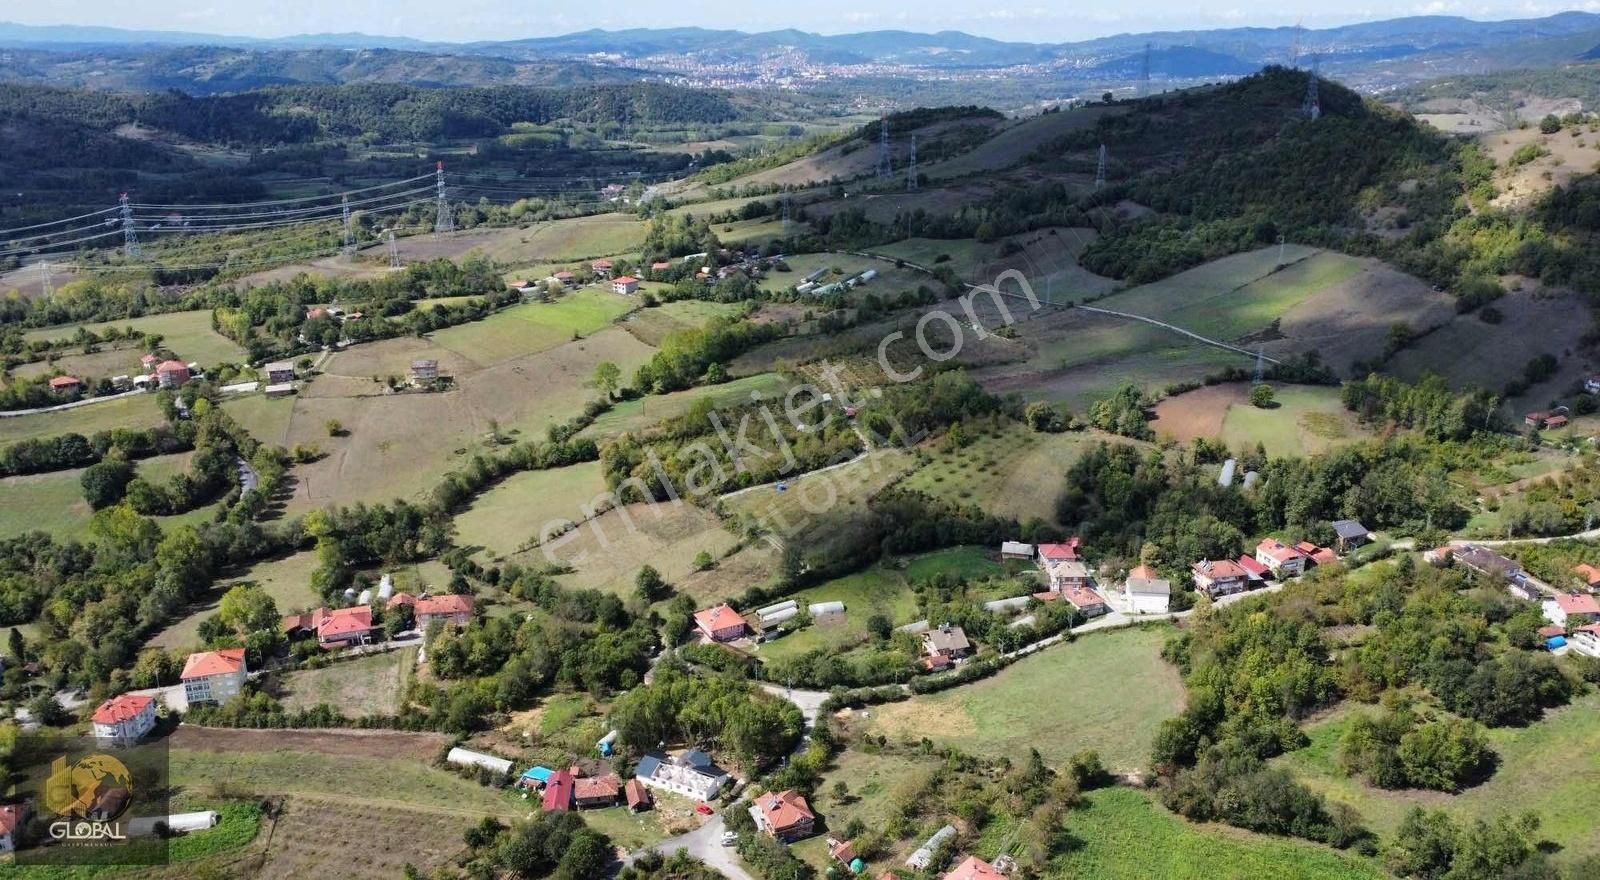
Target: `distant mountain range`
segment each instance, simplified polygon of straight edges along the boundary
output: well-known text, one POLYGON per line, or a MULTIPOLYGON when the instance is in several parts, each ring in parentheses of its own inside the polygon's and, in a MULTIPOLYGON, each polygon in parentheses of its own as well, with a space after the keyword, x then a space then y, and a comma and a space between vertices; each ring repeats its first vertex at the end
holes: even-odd
POLYGON ((204 95, 283 83, 398 82, 439 86, 613 82, 663 75, 693 76, 694 64, 759 67, 769 79, 798 66, 837 69, 840 77, 884 77, 927 69, 959 76, 963 70, 1017 69, 1020 75, 1062 82, 1107 82, 1140 78, 1147 59, 1153 78, 1177 81, 1238 76, 1268 65, 1316 56, 1325 70, 1372 92, 1430 76, 1576 61, 1600 41, 1600 14, 1568 12, 1537 19, 1482 21, 1446 16, 1418 16, 1321 29, 1247 27, 1118 35, 1070 43, 1011 42, 949 31, 928 34, 893 30, 831 35, 785 30, 756 33, 698 28, 591 30, 557 36, 467 43, 443 43, 356 33, 300 35, 271 39, 179 32, 0 23, 0 78, 119 89, 176 88, 204 95))

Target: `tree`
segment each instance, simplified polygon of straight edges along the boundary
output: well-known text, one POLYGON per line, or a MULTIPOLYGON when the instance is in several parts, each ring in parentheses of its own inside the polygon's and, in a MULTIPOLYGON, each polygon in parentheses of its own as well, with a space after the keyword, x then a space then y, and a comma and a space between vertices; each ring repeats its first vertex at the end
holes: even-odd
POLYGON ((715 566, 715 559, 708 551, 702 550, 695 557, 693 561, 694 568, 698 571, 707 571, 715 566))
POLYGON ((620 387, 621 371, 617 364, 609 361, 604 361, 596 365, 593 375, 593 383, 605 393, 608 399, 614 397, 616 390, 620 387))
POLYGON ((1066 429, 1067 423, 1059 408, 1049 403, 1042 401, 1037 401, 1028 405, 1024 412, 1024 418, 1030 428, 1037 432, 1056 433, 1066 429))
POLYGON ((1253 386, 1249 393, 1249 402, 1255 407, 1264 409, 1272 407, 1275 394, 1272 386, 1262 383, 1253 386))
POLYGON ((9 632, 8 639, 8 653, 13 665, 20 666, 26 661, 26 649, 25 640, 19 627, 12 627, 9 632))
POLYGON ((231 588, 223 597, 219 605, 218 616, 222 624, 240 635, 263 630, 276 631, 280 618, 274 599, 262 587, 246 584, 240 584, 231 588))
POLYGON ((85 499, 93 509, 101 509, 121 501, 126 493, 128 484, 134 479, 135 473, 134 467, 126 461, 115 459, 108 459, 86 469, 81 476, 80 481, 85 499))
POLYGON ((344 427, 340 421, 336 419, 330 419, 324 424, 328 437, 339 437, 344 436, 346 432, 344 427))
POLYGON ((1539 126, 1541 133, 1546 134, 1553 134, 1559 132, 1562 127, 1562 123, 1559 117, 1553 114, 1548 114, 1541 119, 1539 126))
POLYGON ((669 587, 660 574, 653 566, 645 565, 639 571, 636 576, 636 594, 639 598, 648 603, 653 603, 667 598, 671 591, 669 587))

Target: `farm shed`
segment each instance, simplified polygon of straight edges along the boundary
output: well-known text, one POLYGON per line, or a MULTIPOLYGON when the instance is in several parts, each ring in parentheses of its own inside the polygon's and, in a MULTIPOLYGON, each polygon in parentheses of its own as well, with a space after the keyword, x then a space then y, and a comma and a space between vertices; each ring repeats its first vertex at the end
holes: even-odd
POLYGON ((846 610, 845 604, 841 601, 827 601, 808 605, 808 613, 816 623, 835 622, 844 618, 846 610))

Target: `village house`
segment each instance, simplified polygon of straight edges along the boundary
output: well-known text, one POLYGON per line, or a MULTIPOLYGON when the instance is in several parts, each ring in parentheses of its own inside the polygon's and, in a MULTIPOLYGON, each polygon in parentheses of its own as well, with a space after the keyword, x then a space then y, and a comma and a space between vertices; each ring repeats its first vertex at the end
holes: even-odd
POLYGON ((410 371, 412 384, 424 384, 438 379, 440 374, 437 360, 431 359, 419 359, 411 362, 410 371))
POLYGON ((81 391, 84 383, 76 377, 63 375, 51 378, 48 384, 53 392, 65 394, 75 393, 81 391))
POLYGON ((1059 595, 1086 617, 1096 617, 1107 613, 1111 610, 1104 597, 1094 590, 1088 587, 1073 586, 1060 591, 1059 595))
POLYGON ((156 724, 156 700, 150 695, 123 694, 107 700, 98 707, 91 717, 92 733, 98 744, 104 747, 121 747, 131 745, 150 732, 156 724))
POLYGON ((635 778, 644 785, 702 801, 714 798, 719 790, 730 780, 730 775, 714 763, 709 755, 702 751, 690 749, 673 758, 658 752, 646 753, 635 767, 635 778))
POLYGON ((295 369, 293 363, 289 361, 278 361, 266 364, 264 368, 269 384, 279 384, 292 382, 295 378, 295 369))
POLYGON ((575 780, 570 770, 556 770, 545 784, 542 800, 542 808, 546 811, 567 811, 572 809, 575 780))
POLYGON ((1203 594, 1213 598, 1219 596, 1242 592, 1248 588, 1249 575, 1238 563, 1227 560, 1205 560, 1193 564, 1191 571, 1196 589, 1203 594))
POLYGON ((200 652, 189 655, 180 676, 187 704, 191 705, 209 703, 222 704, 242 692, 248 673, 244 648, 229 648, 213 651, 200 652))
POLYGON ((1268 567, 1276 578, 1292 577, 1302 575, 1307 566, 1308 560, 1306 554, 1298 548, 1272 538, 1265 538, 1258 545, 1255 552, 1255 558, 1257 562, 1268 567))
POLYGON ((1092 585, 1090 569, 1086 563, 1078 559, 1051 561, 1045 566, 1049 589, 1054 592, 1064 592, 1071 589, 1089 589, 1092 585))
POLYGON ((1468 568, 1483 575, 1509 581, 1522 574, 1521 566, 1517 562, 1486 548, 1474 545, 1468 545, 1453 549, 1452 555, 1468 568))
POLYGON ((852 867, 852 863, 858 860, 852 843, 847 840, 842 840, 829 836, 825 841, 829 857, 847 867, 852 867))
POLYGON ((648 789, 636 778, 628 780, 624 786, 624 794, 629 812, 641 812, 650 808, 653 800, 648 789))
POLYGON ((655 279, 660 281, 660 276, 655 274, 669 271, 671 267, 670 261, 655 261, 650 265, 650 270, 655 279))
POLYGON ((608 278, 613 268, 612 261, 605 259, 599 259, 591 262, 590 266, 595 275, 602 278, 608 278))
POLYGON ((1568 637, 1569 642, 1575 650, 1588 656, 1600 658, 1600 623, 1590 623, 1573 630, 1568 637))
POLYGON ((628 275, 623 275, 613 280, 612 284, 612 288, 615 293, 623 295, 631 295, 637 292, 639 285, 639 279, 628 275))
POLYGON ((1129 610, 1135 613, 1166 613, 1169 609, 1171 590, 1171 582, 1160 577, 1154 569, 1146 565, 1139 565, 1129 572, 1124 584, 1124 598, 1129 610))
POLYGON ((970 654, 972 650, 972 646, 963 629, 946 623, 936 628, 927 630, 922 634, 923 648, 925 655, 924 666, 930 670, 940 668, 970 654))
POLYGON ((142 370, 147 373, 152 372, 154 368, 162 359, 154 353, 147 353, 141 356, 140 361, 142 370))
POLYGON ((458 594, 446 594, 422 598, 415 601, 413 608, 416 629, 425 630, 436 620, 457 627, 464 627, 470 622, 474 608, 474 601, 471 596, 458 594))
POLYGON ((418 600, 410 594, 402 591, 395 594, 387 600, 386 608, 393 609, 402 606, 411 606, 413 610, 418 600))
POLYGON ((749 812, 759 830, 781 841, 790 842, 812 835, 816 817, 804 797, 794 790, 786 790, 780 793, 768 792, 755 798, 749 812))
POLYGON ((1013 541, 1002 541, 1001 552, 1002 559, 1031 560, 1035 554, 1035 548, 1031 544, 1013 541))
MULTIPOLYGON (((1264 582, 1269 579, 1272 573, 1268 567, 1247 554, 1243 554, 1235 561, 1246 573, 1252 582, 1264 582)), ((1260 584, 1252 583, 1248 587, 1253 589, 1260 584)))
POLYGON ((943 875, 943 880, 1004 880, 1005 875, 991 864, 974 856, 969 856, 952 870, 943 875))
POLYGON ((1041 567, 1047 567, 1052 562, 1074 560, 1079 559, 1078 552, 1081 542, 1079 538, 1075 537, 1064 543, 1048 543, 1038 545, 1038 559, 1041 567))
POLYGON ((1330 524, 1336 536, 1336 549, 1341 553, 1346 553, 1370 541, 1370 532, 1357 520, 1339 520, 1330 524))
POLYGON ((1546 600, 1541 604, 1545 618, 1554 624, 1570 628, 1593 622, 1600 614, 1600 603, 1594 595, 1574 593, 1559 593, 1554 597, 1546 600))
POLYGON ((730 641, 745 636, 747 629, 747 622, 736 611, 725 603, 711 608, 697 611, 694 616, 697 628, 710 640, 720 642, 730 641))
POLYGON ((18 834, 25 825, 31 813, 31 801, 25 799, 19 802, 0 805, 0 853, 13 852, 16 847, 18 834))
POLYGON ((352 607, 330 610, 320 607, 310 612, 284 616, 282 620, 282 631, 290 638, 303 635, 314 635, 320 646, 326 649, 334 649, 369 643, 375 638, 377 629, 373 623, 371 606, 360 604, 352 607))
POLYGON ((577 282, 576 275, 570 271, 565 270, 554 273, 551 277, 563 287, 568 288, 575 286, 577 282))
POLYGON ((1578 575, 1584 586, 1592 590, 1600 588, 1600 569, 1587 563, 1583 563, 1574 567, 1574 572, 1578 575))
POLYGON ((616 774, 607 774, 593 777, 583 776, 575 778, 573 785, 573 802, 577 809, 607 807, 615 805, 621 797, 621 784, 616 774))
POLYGON ((169 389, 180 387, 188 382, 191 377, 190 367, 181 361, 173 359, 162 362, 156 368, 157 379, 160 387, 169 389))
POLYGON ((1308 566, 1332 564, 1338 562, 1338 555, 1331 548, 1321 547, 1309 541, 1300 541, 1294 547, 1307 557, 1308 566))
POLYGON ((1526 414, 1524 420, 1526 426, 1536 429, 1555 429, 1565 426, 1570 422, 1564 406, 1554 411, 1534 411, 1526 414))

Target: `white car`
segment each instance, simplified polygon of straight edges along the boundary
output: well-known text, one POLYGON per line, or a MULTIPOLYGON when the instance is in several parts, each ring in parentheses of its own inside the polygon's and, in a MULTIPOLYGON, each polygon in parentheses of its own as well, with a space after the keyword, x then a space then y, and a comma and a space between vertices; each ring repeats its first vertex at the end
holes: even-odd
POLYGON ((724 831, 720 841, 722 846, 732 846, 736 845, 738 838, 737 833, 732 831, 724 831))

